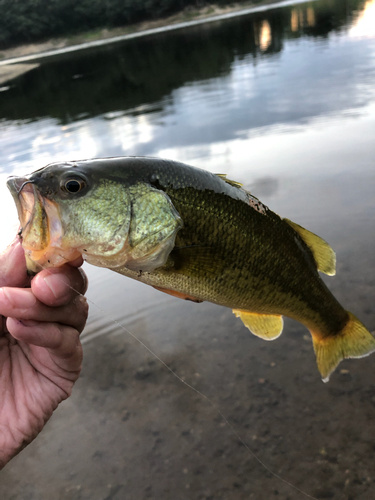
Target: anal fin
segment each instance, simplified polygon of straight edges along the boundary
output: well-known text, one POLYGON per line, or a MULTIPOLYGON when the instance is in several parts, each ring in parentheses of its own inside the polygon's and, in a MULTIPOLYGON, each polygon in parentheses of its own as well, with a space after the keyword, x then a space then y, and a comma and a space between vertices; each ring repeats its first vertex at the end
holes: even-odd
POLYGON ((283 328, 283 320, 282 316, 278 315, 273 315, 259 314, 241 310, 237 310, 233 309, 235 316, 240 318, 246 327, 255 335, 265 340, 269 341, 273 340, 277 338, 281 335, 283 328))
POLYGON ((195 297, 179 292, 172 290, 167 289, 156 286, 152 286, 157 290, 163 292, 167 294, 184 300, 188 300, 196 303, 200 303, 204 301, 195 297))

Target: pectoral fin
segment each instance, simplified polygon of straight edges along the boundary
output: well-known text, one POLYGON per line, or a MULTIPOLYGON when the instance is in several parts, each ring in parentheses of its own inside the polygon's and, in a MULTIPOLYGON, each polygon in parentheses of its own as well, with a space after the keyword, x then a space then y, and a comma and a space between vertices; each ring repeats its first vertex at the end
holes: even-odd
POLYGON ((328 243, 318 236, 288 219, 282 219, 286 222, 297 232, 312 252, 318 270, 328 275, 335 275, 336 271, 336 255, 328 243))
POLYGON ((269 341, 273 340, 277 338, 281 335, 283 328, 283 321, 282 316, 270 315, 259 314, 241 310, 233 310, 234 314, 241 319, 245 326, 255 335, 265 340, 269 341))
POLYGON ((179 298, 184 300, 188 300, 196 303, 200 303, 203 302, 203 301, 195 297, 179 292, 172 290, 167 289, 156 286, 152 286, 157 290, 163 292, 174 297, 179 298))

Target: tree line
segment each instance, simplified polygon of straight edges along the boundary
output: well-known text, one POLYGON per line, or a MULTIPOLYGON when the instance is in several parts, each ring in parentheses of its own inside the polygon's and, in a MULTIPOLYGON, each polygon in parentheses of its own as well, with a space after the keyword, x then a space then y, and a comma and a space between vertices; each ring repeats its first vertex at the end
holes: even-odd
MULTIPOLYGON (((233 3, 227 0, 91 0, 0 0, 0 47, 4 48, 17 44, 35 42, 52 37, 69 35, 95 29, 108 28, 128 25, 142 21, 159 18, 172 14, 190 6, 198 8, 211 3, 222 5, 233 3)), ((255 0, 256 4, 262 0, 255 0)))

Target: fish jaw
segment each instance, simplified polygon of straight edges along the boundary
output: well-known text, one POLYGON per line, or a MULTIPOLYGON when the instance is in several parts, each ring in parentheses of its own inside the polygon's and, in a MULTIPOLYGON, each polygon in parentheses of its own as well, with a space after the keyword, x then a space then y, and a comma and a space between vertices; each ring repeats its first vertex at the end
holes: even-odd
POLYGON ((27 270, 29 274, 35 274, 43 268, 60 266, 79 257, 81 254, 76 248, 63 248, 62 226, 58 207, 56 203, 41 196, 35 184, 31 182, 28 178, 18 177, 12 177, 7 180, 7 185, 15 201, 21 226, 20 233, 23 248, 25 252, 27 270))
POLYGON ((34 195, 33 190, 31 185, 27 184, 30 180, 25 177, 20 177, 12 176, 7 179, 7 186, 13 198, 16 205, 18 216, 20 223, 22 232, 26 226, 31 216, 32 208, 34 204, 34 195))

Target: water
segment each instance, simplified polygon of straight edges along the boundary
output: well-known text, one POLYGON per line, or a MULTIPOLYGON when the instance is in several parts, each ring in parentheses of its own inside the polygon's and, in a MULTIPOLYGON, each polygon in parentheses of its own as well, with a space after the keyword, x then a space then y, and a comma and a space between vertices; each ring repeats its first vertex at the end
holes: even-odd
MULTIPOLYGON (((375 186, 375 1, 334 1, 312 2, 55 58, 39 61, 39 66, 2 86, 0 94, 0 205, 3 214, 0 246, 4 247, 15 233, 18 219, 4 183, 9 174, 26 174, 52 161, 119 155, 151 155, 180 160, 238 180, 275 211, 326 238, 338 254, 337 276, 326 280, 338 300, 361 319, 372 332, 375 328, 374 190, 375 186)), ((252 449, 276 472, 316 498, 373 500, 375 492, 374 434, 374 357, 343 363, 328 385, 320 383, 308 334, 301 325, 287 320, 283 336, 271 344, 252 337, 229 310, 205 303, 199 305, 182 302, 108 271, 85 266, 91 282, 88 297, 143 340, 181 376, 213 400, 252 449)), ((0 474, 0 490, 2 499, 194 499, 302 499, 302 495, 271 476, 241 447, 212 408, 181 384, 99 310, 92 305, 88 327, 84 333, 85 366, 73 396, 61 406, 43 433, 0 474)))

